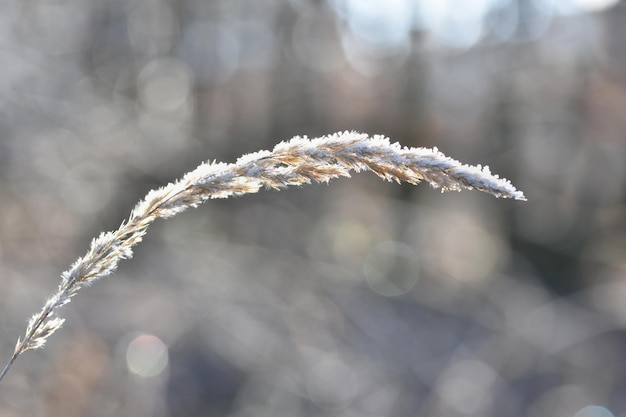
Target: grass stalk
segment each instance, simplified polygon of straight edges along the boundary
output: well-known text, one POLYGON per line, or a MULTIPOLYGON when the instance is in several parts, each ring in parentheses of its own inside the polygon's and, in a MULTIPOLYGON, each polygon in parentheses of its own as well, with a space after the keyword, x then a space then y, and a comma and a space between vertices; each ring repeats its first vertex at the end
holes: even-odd
POLYGON ((508 181, 490 173, 488 167, 469 166, 447 157, 436 149, 402 147, 381 136, 373 136, 352 132, 343 132, 310 140, 305 137, 297 137, 279 144, 271 151, 262 151, 243 156, 234 163, 204 163, 175 182, 150 192, 135 206, 130 215, 117 230, 103 233, 92 240, 89 250, 61 275, 61 281, 56 291, 45 303, 41 311, 31 317, 23 337, 18 339, 11 357, 0 374, 0 382, 17 358, 26 351, 42 347, 50 336, 63 325, 64 319, 57 317, 57 310, 64 305, 82 288, 115 271, 120 260, 132 258, 132 248, 141 241, 151 223, 159 218, 169 218, 189 208, 197 206, 209 199, 224 198, 258 192, 261 188, 278 189, 315 182, 328 182, 333 178, 350 176, 350 172, 371 171, 385 180, 415 184, 424 181, 443 191, 476 189, 498 197, 525 200, 524 194, 508 181))

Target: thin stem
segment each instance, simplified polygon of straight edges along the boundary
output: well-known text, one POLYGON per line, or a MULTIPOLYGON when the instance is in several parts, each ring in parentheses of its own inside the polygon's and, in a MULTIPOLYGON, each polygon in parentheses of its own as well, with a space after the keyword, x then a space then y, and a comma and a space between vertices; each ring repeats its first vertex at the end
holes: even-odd
POLYGON ((9 360, 0 374, 0 383, 19 355, 18 351, 14 352, 10 360, 9 360))

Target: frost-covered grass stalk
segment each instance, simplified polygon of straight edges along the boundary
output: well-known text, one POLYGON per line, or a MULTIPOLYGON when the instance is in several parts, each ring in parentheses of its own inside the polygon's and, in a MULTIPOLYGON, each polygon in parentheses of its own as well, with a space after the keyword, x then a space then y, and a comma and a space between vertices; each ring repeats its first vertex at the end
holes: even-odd
POLYGON ((257 192, 262 188, 281 189, 288 186, 328 181, 338 177, 349 177, 352 170, 357 172, 369 170, 385 180, 415 184, 423 180, 444 191, 475 188, 498 197, 526 200, 523 193, 515 189, 510 182, 490 173, 488 167, 468 166, 445 156, 436 149, 402 147, 397 143, 390 143, 387 138, 351 132, 345 132, 310 140, 301 136, 279 144, 271 151, 263 151, 243 156, 234 163, 203 163, 178 181, 150 192, 132 211, 129 218, 115 231, 103 233, 92 241, 89 251, 61 275, 61 281, 56 291, 46 302, 42 310, 30 319, 24 335, 18 339, 13 354, 0 376, 1 380, 18 356, 30 349, 42 347, 50 335, 62 326, 64 320, 56 315, 57 309, 68 303, 81 288, 115 271, 120 260, 132 257, 132 247, 141 241, 149 225, 158 218, 167 218, 214 198, 224 198, 257 192))

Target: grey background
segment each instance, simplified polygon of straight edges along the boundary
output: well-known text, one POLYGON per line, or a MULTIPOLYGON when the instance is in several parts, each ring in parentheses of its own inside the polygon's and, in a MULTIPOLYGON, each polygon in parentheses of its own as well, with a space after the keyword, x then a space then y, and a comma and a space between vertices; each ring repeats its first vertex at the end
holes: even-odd
MULTIPOLYGON (((563 0, 490 0, 469 2, 336 0, 332 1, 3 0, 0 9, 0 359, 8 357, 27 320, 55 289, 61 272, 87 250, 91 237, 116 228, 146 192, 179 177, 205 160, 228 161, 298 135, 318 136, 346 129, 383 134, 408 146, 434 146, 465 163, 486 164, 527 193, 528 203, 499 200, 478 192, 442 194, 427 187, 384 183, 370 173, 312 186, 212 202, 152 226, 133 259, 122 263, 117 273, 82 291, 61 313, 68 321, 43 350, 24 353, 0 385, 0 416, 579 416, 626 416, 626 302, 625 259, 626 9, 622 3, 594 10, 563 0), (136 340, 160 340, 168 348, 168 364, 153 377, 133 373, 128 353, 136 340)), ((148 345, 138 356, 152 358, 148 345)))

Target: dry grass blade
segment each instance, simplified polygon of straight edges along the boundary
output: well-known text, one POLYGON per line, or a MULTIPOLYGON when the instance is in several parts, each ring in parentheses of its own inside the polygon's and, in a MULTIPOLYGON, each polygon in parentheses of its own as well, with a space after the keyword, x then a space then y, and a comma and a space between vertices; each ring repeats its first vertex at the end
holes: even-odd
POLYGON ((350 132, 344 132, 311 140, 299 137, 279 144, 271 151, 263 151, 244 156, 233 164, 217 163, 204 163, 178 181, 151 192, 134 208, 130 216, 116 231, 103 233, 92 241, 88 252, 65 271, 55 294, 47 300, 42 310, 30 319, 24 337, 18 340, 11 358, 0 375, 1 380, 18 356, 28 350, 42 347, 50 335, 63 325, 63 319, 56 317, 57 309, 66 304, 83 287, 115 271, 120 260, 132 257, 132 247, 140 242, 150 224, 158 218, 167 218, 212 198, 223 198, 257 192, 262 188, 281 189, 288 186, 328 181, 341 176, 349 177, 349 172, 370 170, 385 180, 415 184, 423 180, 444 191, 475 188, 498 197, 526 200, 523 193, 515 189, 510 182, 491 174, 487 168, 468 166, 447 157, 435 149, 407 148, 391 142, 386 138, 350 132))

